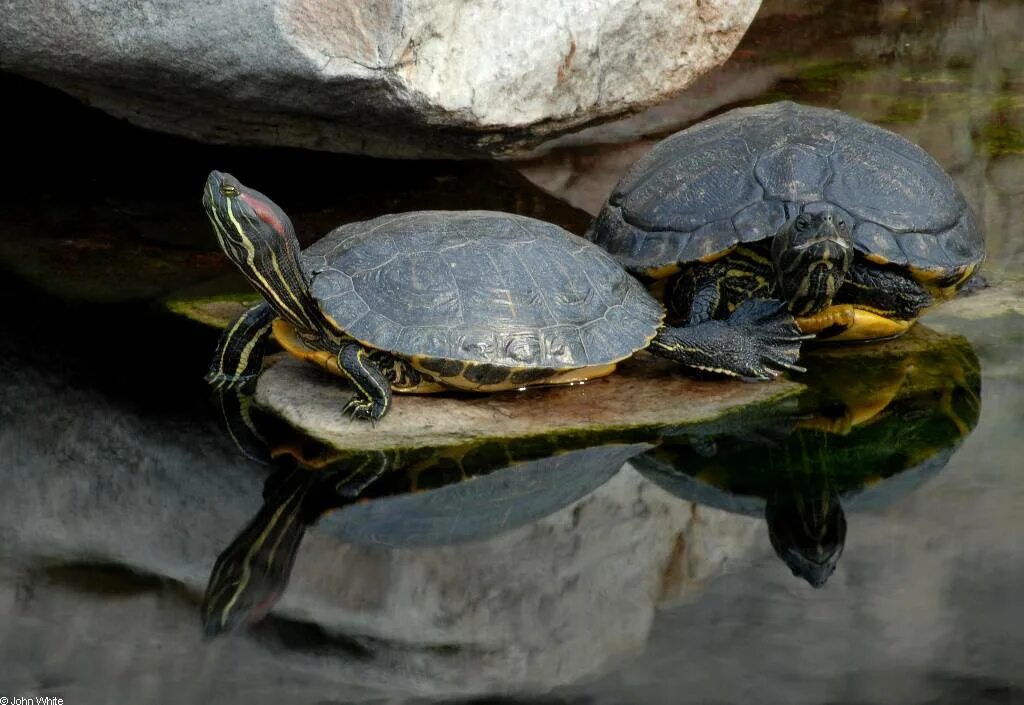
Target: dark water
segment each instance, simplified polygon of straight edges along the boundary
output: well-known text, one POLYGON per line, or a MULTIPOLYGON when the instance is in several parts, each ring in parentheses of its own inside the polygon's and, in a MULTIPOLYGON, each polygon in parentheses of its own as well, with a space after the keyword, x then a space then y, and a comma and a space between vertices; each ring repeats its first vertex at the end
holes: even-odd
POLYGON ((16 96, 7 138, 36 148, 2 172, 0 371, 0 615, 0 697, 58 695, 68 703, 180 702, 895 703, 1024 703, 1024 533, 1022 316, 1024 159, 1024 6, 1017 3, 824 3, 767 2, 733 59, 684 98, 617 124, 596 127, 603 147, 566 145, 524 164, 378 161, 289 151, 212 148, 134 130, 17 78, 2 77, 6 95, 16 96), (212 400, 201 380, 217 332, 166 312, 162 302, 196 286, 242 291, 214 247, 198 203, 199 187, 211 166, 233 171, 287 205, 300 232, 317 233, 346 220, 411 208, 493 208, 535 215, 582 232, 595 201, 657 137, 709 113, 782 97, 839 107, 894 128, 926 147, 954 174, 987 229, 991 288, 939 312, 901 341, 810 353, 806 393, 700 425, 372 454, 339 453, 257 414, 258 439, 230 412, 231 428, 250 454, 274 458, 260 465, 241 455, 221 418, 239 399, 212 400), (213 639, 207 591, 217 592, 216 566, 249 565, 251 586, 228 611, 244 623, 213 639), (262 536, 281 537, 271 557, 262 536))

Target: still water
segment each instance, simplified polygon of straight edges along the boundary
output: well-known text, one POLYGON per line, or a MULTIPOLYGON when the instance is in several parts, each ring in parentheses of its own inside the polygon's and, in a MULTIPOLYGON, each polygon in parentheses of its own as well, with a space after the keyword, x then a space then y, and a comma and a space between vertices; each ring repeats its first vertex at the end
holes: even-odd
MULTIPOLYGON (((12 133, 39 150, 1 175, 0 296, 7 304, 0 326, 0 615, 0 697, 59 695, 68 703, 292 702, 791 703, 1024 703, 1024 463, 1024 319, 1020 299, 1024 274, 1024 43, 1024 4, 1003 2, 808 4, 767 1, 733 59, 683 98, 626 120, 589 129, 591 145, 570 137, 547 154, 516 164, 403 163, 294 152, 206 147, 134 130, 18 79, 3 77, 6 94, 23 96, 12 133), (473 441, 368 453, 340 452, 253 410, 244 396, 211 397, 201 380, 218 332, 203 322, 248 293, 214 249, 197 197, 207 170, 216 166, 257 184, 290 210, 300 233, 318 234, 343 221, 414 208, 493 208, 546 218, 580 233, 621 172, 664 134, 727 108, 782 98, 835 106, 895 129, 928 149, 956 178, 987 229, 989 288, 942 308, 900 341, 809 352, 804 389, 697 424, 636 426, 598 433, 535 433, 528 442, 473 441), (248 590, 224 597, 225 576, 244 569, 248 590), (179 302, 218 300, 189 319, 179 302)), ((590 397, 583 388, 557 392, 582 410, 590 397)))

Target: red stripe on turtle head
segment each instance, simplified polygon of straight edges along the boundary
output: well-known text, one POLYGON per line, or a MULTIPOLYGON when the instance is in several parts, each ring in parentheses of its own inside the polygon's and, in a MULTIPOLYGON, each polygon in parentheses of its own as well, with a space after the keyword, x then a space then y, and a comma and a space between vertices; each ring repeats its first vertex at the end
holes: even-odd
POLYGON ((259 219, 274 229, 280 236, 285 237, 288 235, 288 229, 277 212, 277 208, 271 204, 243 191, 238 197, 251 207, 259 219))

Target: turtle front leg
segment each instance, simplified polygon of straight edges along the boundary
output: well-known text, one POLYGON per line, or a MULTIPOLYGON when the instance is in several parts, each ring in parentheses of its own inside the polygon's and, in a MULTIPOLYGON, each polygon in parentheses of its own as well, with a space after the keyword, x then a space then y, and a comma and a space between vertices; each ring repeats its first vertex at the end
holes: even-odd
POLYGON ((861 261, 854 264, 831 306, 815 314, 798 318, 801 329, 809 333, 815 333, 818 338, 838 341, 879 339, 897 336, 908 330, 922 310, 934 303, 933 297, 920 283, 902 272, 877 266, 861 261))
MULTIPOLYGON (((800 342, 812 336, 802 335, 784 302, 772 299, 752 298, 741 301, 725 320, 719 318, 728 308, 728 293, 723 282, 736 275, 713 265, 699 268, 690 276, 684 274, 669 287, 666 304, 671 312, 684 313, 689 322, 684 326, 663 328, 651 344, 651 352, 700 370, 753 379, 770 379, 786 371, 805 371, 796 364, 800 354, 800 342)), ((756 287, 757 271, 750 269, 750 286, 756 287)))
POLYGON ((349 413, 353 419, 377 421, 389 410, 391 401, 391 389, 390 382, 378 365, 371 359, 369 350, 356 342, 349 341, 342 344, 338 353, 338 365, 350 382, 354 391, 353 397, 343 409, 343 413, 349 413))
POLYGON ((796 364, 800 354, 800 342, 813 336, 802 335, 794 320, 788 313, 784 301, 753 299, 741 303, 726 321, 710 319, 696 325, 663 328, 651 343, 651 352, 700 370, 752 379, 771 379, 786 371, 804 372, 806 370, 796 364))
POLYGON ((223 332, 218 343, 215 354, 205 380, 218 389, 236 387, 254 379, 262 368, 265 346, 271 330, 271 324, 277 314, 266 302, 261 302, 238 316, 223 332))
POLYGON ((851 303, 868 309, 891 318, 902 320, 911 320, 917 318, 921 310, 933 304, 934 300, 921 284, 910 276, 900 271, 878 267, 865 262, 859 262, 851 268, 846 281, 835 299, 835 303, 851 303))

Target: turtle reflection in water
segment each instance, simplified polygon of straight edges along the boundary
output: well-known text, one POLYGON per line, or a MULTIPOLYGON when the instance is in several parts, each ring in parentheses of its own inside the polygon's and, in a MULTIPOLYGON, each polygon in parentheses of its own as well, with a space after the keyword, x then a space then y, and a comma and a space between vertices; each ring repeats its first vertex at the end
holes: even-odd
POLYGON ((807 357, 809 391, 798 400, 797 422, 788 424, 785 418, 760 418, 749 425, 698 438, 666 439, 659 447, 631 461, 646 477, 674 495, 707 506, 766 519, 772 547, 793 573, 820 588, 834 572, 846 540, 846 511, 882 506, 911 490, 944 467, 963 439, 974 428, 980 413, 980 364, 970 344, 960 336, 942 336, 919 325, 900 342, 818 352, 807 357), (789 433, 777 432, 788 425, 789 433))
MULTIPOLYGON (((579 440, 556 445, 552 439, 540 438, 453 448, 341 453, 304 438, 271 451, 277 470, 266 480, 263 507, 215 561, 202 604, 203 631, 211 637, 233 629, 242 623, 258 621, 273 607, 287 585, 301 540, 311 525, 344 543, 401 546, 445 545, 482 540, 542 519, 592 492, 615 474, 626 460, 651 447, 643 443, 590 446, 579 440)), ((250 456, 258 442, 249 418, 228 419, 233 437, 250 456)), ((240 409, 238 396, 225 391, 226 411, 240 409)))

